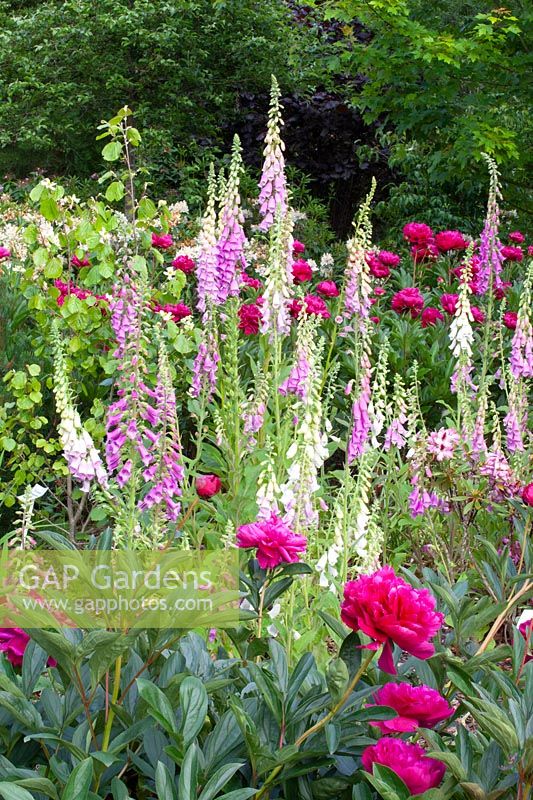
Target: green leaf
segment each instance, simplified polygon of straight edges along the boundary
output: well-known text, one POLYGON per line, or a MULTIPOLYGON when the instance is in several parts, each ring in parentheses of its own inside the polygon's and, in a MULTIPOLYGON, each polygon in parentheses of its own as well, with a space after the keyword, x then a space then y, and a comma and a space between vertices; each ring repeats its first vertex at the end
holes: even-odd
POLYGON ((213 800, 219 792, 233 776, 243 765, 242 763, 228 763, 218 769, 210 778, 206 784, 198 800, 213 800))
POLYGON ((187 751, 183 762, 179 780, 179 800, 196 800, 197 795, 198 761, 197 746, 193 743, 187 751))
POLYGON ((34 800, 33 796, 25 789, 12 782, 2 781, 0 783, 0 796, 6 800, 34 800))
POLYGON ((28 778, 17 780, 18 786, 33 790, 46 795, 54 800, 58 800, 58 793, 53 783, 45 777, 36 777, 34 778, 28 778))
POLYGON ((143 197, 140 201, 138 207, 138 212, 137 212, 139 220, 147 220, 152 219, 156 216, 157 212, 157 207, 151 199, 147 197, 143 197))
POLYGON ((22 688, 26 697, 30 697, 38 680, 46 666, 48 657, 45 651, 31 638, 24 651, 22 669, 22 688))
POLYGON ((93 762, 91 758, 85 758, 73 771, 68 780, 62 795, 62 800, 87 800, 90 790, 93 777, 93 762))
POLYGON ((177 794, 175 785, 171 775, 168 769, 163 762, 158 761, 155 773, 155 782, 158 800, 177 800, 177 794))
POLYGON ((181 683, 179 693, 182 716, 180 728, 183 738, 185 747, 189 746, 204 725, 207 712, 208 702, 208 697, 207 692, 203 684, 198 678, 190 676, 184 679, 181 683))
POLYGON ((365 773, 367 779, 380 794, 383 800, 408 800, 411 794, 406 785, 393 770, 381 764, 373 763, 373 774, 365 773))
POLYGON ((116 141, 112 141, 106 144, 102 150, 102 156, 104 160, 112 162, 117 160, 121 155, 123 147, 121 142, 116 141))
POLYGON ((120 201, 124 196, 125 190, 124 185, 122 181, 113 181, 107 188, 105 194, 106 199, 111 202, 116 201, 120 201))
POLYGON ((113 800, 131 800, 128 790, 125 784, 119 779, 114 777, 111 782, 111 791, 113 796, 113 800))
POLYGON ((178 729, 176 724, 175 715, 169 701, 162 691, 149 680, 138 678, 137 685, 140 695, 147 704, 149 708, 149 712, 162 726, 168 733, 177 733, 178 729))
POLYGON ((57 221, 60 217, 60 209, 55 199, 47 192, 44 192, 41 198, 40 205, 40 211, 47 221, 57 221))
POLYGON ((252 797, 257 793, 257 789, 246 788, 232 791, 221 796, 216 800, 247 800, 252 797))

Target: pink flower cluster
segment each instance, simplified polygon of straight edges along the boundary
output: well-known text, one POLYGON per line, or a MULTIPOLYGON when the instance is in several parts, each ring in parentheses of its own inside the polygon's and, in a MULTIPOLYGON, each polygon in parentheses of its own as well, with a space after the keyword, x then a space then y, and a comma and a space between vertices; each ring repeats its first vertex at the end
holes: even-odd
POLYGON ((269 519, 258 521, 240 526, 237 533, 237 543, 240 548, 255 548, 259 566, 263 569, 272 569, 283 563, 294 563, 300 561, 300 554, 305 551, 307 544, 307 538, 294 533, 277 514, 272 514, 269 519))
POLYGON ((391 737, 383 737, 377 743, 366 748, 362 755, 362 764, 364 769, 372 775, 374 763, 391 768, 405 784, 412 795, 418 795, 438 786, 442 781, 446 768, 445 764, 438 760, 427 756, 423 748, 417 744, 413 744, 391 737))
POLYGON ((57 298, 57 305, 62 306, 68 296, 74 296, 81 300, 84 300, 89 297, 92 296, 101 301, 107 301, 107 297, 104 295, 95 295, 90 291, 82 288, 70 283, 65 283, 57 278, 54 282, 54 286, 61 292, 57 298))

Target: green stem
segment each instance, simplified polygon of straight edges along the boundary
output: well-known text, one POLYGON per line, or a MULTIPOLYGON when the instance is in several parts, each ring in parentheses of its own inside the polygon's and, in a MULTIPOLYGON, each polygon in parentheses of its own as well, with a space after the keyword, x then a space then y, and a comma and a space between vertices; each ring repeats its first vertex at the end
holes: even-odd
POLYGON ((116 659, 115 666, 115 670, 113 687, 113 691, 111 699, 111 705, 105 726, 101 748, 102 752, 106 752, 108 749, 112 726, 115 714, 113 707, 117 702, 120 688, 120 681, 122 661, 122 657, 120 656, 116 659))

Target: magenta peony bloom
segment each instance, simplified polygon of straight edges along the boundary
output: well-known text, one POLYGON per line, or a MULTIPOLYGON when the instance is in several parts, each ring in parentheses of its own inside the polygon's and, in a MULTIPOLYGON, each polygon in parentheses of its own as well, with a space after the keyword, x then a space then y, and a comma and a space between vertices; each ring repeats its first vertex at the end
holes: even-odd
POLYGON ((382 264, 388 267, 396 267, 400 264, 401 258, 400 256, 390 251, 383 250, 378 253, 377 257, 382 264))
POLYGON ((429 226, 423 223, 412 222, 404 225, 403 232, 404 237, 410 244, 426 244, 433 239, 433 231, 429 226))
MULTIPOLYGON (((22 666, 23 657, 26 647, 30 639, 29 635, 22 629, 18 628, 0 628, 0 650, 6 652, 8 660, 15 666, 22 666)), ((56 666, 56 661, 50 657, 48 660, 48 666, 56 666)))
POLYGON ((435 307, 426 307, 423 311, 421 317, 421 326, 424 328, 435 325, 437 321, 442 321, 444 318, 443 314, 435 307))
POLYGON ((306 249, 304 244, 301 242, 297 240, 293 240, 293 253, 298 255, 303 253, 306 249))
POLYGON ((459 296, 456 294, 443 294, 440 299, 441 306, 445 312, 451 315, 455 315, 456 310, 459 296))
POLYGON ((377 278, 385 279, 390 276, 390 268, 380 260, 377 256, 371 254, 367 257, 367 261, 369 265, 369 270, 372 275, 377 278))
POLYGON ((0 246, 0 260, 3 260, 8 258, 12 255, 11 254, 10 250, 7 248, 2 246, 1 248, 0 246))
POLYGON ((533 257, 533 247, 531 244, 529 247, 528 245, 527 253, 529 257, 533 257))
POLYGON ((521 247, 517 246, 503 246, 500 251, 502 256, 505 260, 516 262, 521 262, 523 259, 523 251, 521 247))
POLYGON ((439 254, 439 250, 432 240, 431 240, 426 243, 414 244, 411 248, 411 255, 415 264, 430 260, 436 260, 439 254))
POLYGON ((242 283, 247 286, 251 288, 256 290, 261 289, 263 285, 259 279, 251 277, 244 270, 241 274, 242 283))
POLYGON ((170 314, 174 322, 178 323, 186 317, 192 315, 191 308, 181 302, 176 304, 165 304, 163 305, 157 304, 153 307, 155 312, 164 312, 170 314))
POLYGON ((196 491, 200 498, 208 499, 220 492, 222 484, 220 478, 213 474, 198 475, 195 482, 196 491))
POLYGON ((173 240, 171 234, 160 234, 152 233, 152 247, 159 249, 165 250, 170 248, 173 244, 173 240))
POLYGON ((382 296, 386 294, 386 292, 384 288, 380 286, 376 286, 374 289, 374 294, 379 297, 380 296, 382 296))
POLYGON ((81 268, 90 266, 90 262, 88 258, 85 257, 81 259, 75 254, 74 254, 71 259, 71 263, 74 267, 81 268))
POLYGON ((243 331, 246 336, 258 334, 262 318, 262 313, 260 307, 255 303, 248 303, 241 305, 238 311, 239 321, 238 328, 243 331))
POLYGON ((523 489, 521 495, 523 501, 526 505, 533 506, 533 483, 528 483, 523 489))
POLYGON ((515 330, 517 325, 517 312, 508 312, 504 313, 503 318, 503 323, 507 328, 511 330, 515 330))
POLYGON ((332 281, 322 281, 317 285, 316 290, 321 296, 330 298, 339 296, 339 291, 337 285, 332 281))
MULTIPOLYGON (((332 317, 323 299, 314 295, 305 295, 304 301, 306 313, 316 315, 326 319, 332 317)), ((302 307, 301 301, 294 298, 288 306, 291 316, 296 319, 298 316, 302 307)))
POLYGON ((525 236, 519 231, 513 231, 508 234, 508 239, 515 244, 522 244, 525 240, 525 236))
POLYGON ((269 519, 247 524, 240 526, 237 532, 237 543, 240 548, 256 548, 259 566, 263 569, 272 569, 281 564, 298 562, 300 554, 305 551, 307 544, 307 538, 294 533, 276 514, 272 514, 269 519))
POLYGON ((468 245, 462 234, 458 231, 450 231, 443 231, 436 234, 434 241, 440 252, 447 252, 453 250, 460 250, 465 249, 468 245))
POLYGON ((172 265, 175 269, 187 274, 191 273, 195 271, 196 265, 193 259, 186 255, 177 256, 172 262, 172 265))
POLYGON ((391 304, 392 309, 397 313, 410 312, 412 318, 415 318, 420 315, 424 304, 424 299, 417 287, 408 287, 398 292, 393 296, 391 304))
POLYGON ((474 321, 481 324, 485 321, 485 315, 483 311, 476 306, 471 306, 471 310, 472 316, 474 321))
POLYGON ((428 757, 422 747, 416 744, 412 744, 399 739, 388 737, 383 737, 377 743, 366 748, 362 754, 362 764, 364 769, 372 775, 374 763, 388 767, 395 772, 405 784, 412 795, 422 794, 432 788, 436 788, 441 782, 446 770, 446 765, 441 761, 428 757))
POLYGON ((413 686, 407 683, 395 683, 391 682, 379 689, 373 697, 374 702, 369 704, 369 707, 378 706, 386 706, 395 710, 398 715, 392 719, 371 722, 371 724, 379 728, 383 733, 396 732, 411 732, 420 727, 431 728, 453 714, 453 709, 445 699, 435 690, 425 685, 413 686))
POLYGON ((369 575, 362 575, 357 580, 348 582, 344 589, 344 600, 341 607, 341 618, 346 625, 356 631, 361 630, 368 636, 375 640, 375 644, 368 646, 377 648, 380 644, 385 644, 378 663, 379 668, 391 674, 397 674, 392 656, 392 641, 416 658, 429 659, 436 650, 430 640, 441 627, 444 615, 435 612, 435 599, 427 589, 416 589, 396 575, 392 567, 386 566, 369 575))
POLYGON ((312 271, 310 266, 306 260, 302 259, 298 259, 293 263, 292 268, 292 272, 293 278, 295 283, 302 283, 311 280, 312 276, 312 271))

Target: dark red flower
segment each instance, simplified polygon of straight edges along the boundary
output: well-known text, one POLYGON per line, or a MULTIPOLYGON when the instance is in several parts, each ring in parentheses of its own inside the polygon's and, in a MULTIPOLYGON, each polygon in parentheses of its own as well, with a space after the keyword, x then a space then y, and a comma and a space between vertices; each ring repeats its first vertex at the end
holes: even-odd
POLYGON ((335 297, 339 296, 339 291, 337 285, 332 281, 322 281, 317 285, 316 290, 318 293, 324 297, 335 297))
POLYGON ((441 252, 447 252, 453 250, 460 250, 465 249, 469 245, 461 233, 456 230, 448 230, 440 232, 435 235, 435 244, 441 252))
POLYGON ((407 287, 398 292, 393 296, 391 304, 392 309, 398 313, 409 312, 413 318, 417 317, 421 312, 424 304, 424 299, 417 287, 407 287))
POLYGON ((503 318, 503 323, 507 328, 511 330, 515 330, 517 325, 517 313, 509 311, 509 312, 504 313, 503 318))
POLYGON ((258 334, 262 318, 262 313, 258 303, 245 303, 239 308, 238 313, 239 319, 238 328, 243 331, 246 336, 258 334))
POLYGON ((533 506, 533 483, 529 483, 523 488, 521 496, 523 501, 526 505, 533 506))
POLYGON ((172 266, 177 270, 181 271, 186 274, 191 273, 195 271, 196 265, 193 259, 186 255, 182 255, 176 257, 172 262, 172 266))
POLYGON ((521 247, 517 246, 505 246, 501 248, 501 254, 504 259, 515 262, 521 262, 523 259, 523 251, 521 247))
POLYGON ((437 308, 433 307, 426 307, 423 311, 421 317, 421 326, 424 328, 435 325, 437 321, 441 321, 444 319, 443 315, 437 308))
POLYGON ((443 294, 440 299, 441 306, 445 312, 451 315, 455 314, 457 308, 458 298, 458 294, 443 294))
MULTIPOLYGON (((314 295, 305 295, 304 302, 306 313, 316 315, 326 319, 332 317, 325 303, 321 298, 314 295)), ((295 299, 288 305, 290 313, 293 318, 298 318, 302 306, 302 301, 295 299)))
POLYGON ((198 475, 195 481, 196 492, 201 498, 208 499, 220 492, 222 484, 220 478, 213 474, 198 475))
POLYGON ((292 271, 294 282, 298 284, 311 280, 312 276, 312 271, 310 266, 306 260, 302 259, 298 259, 293 263, 292 267, 292 271))

